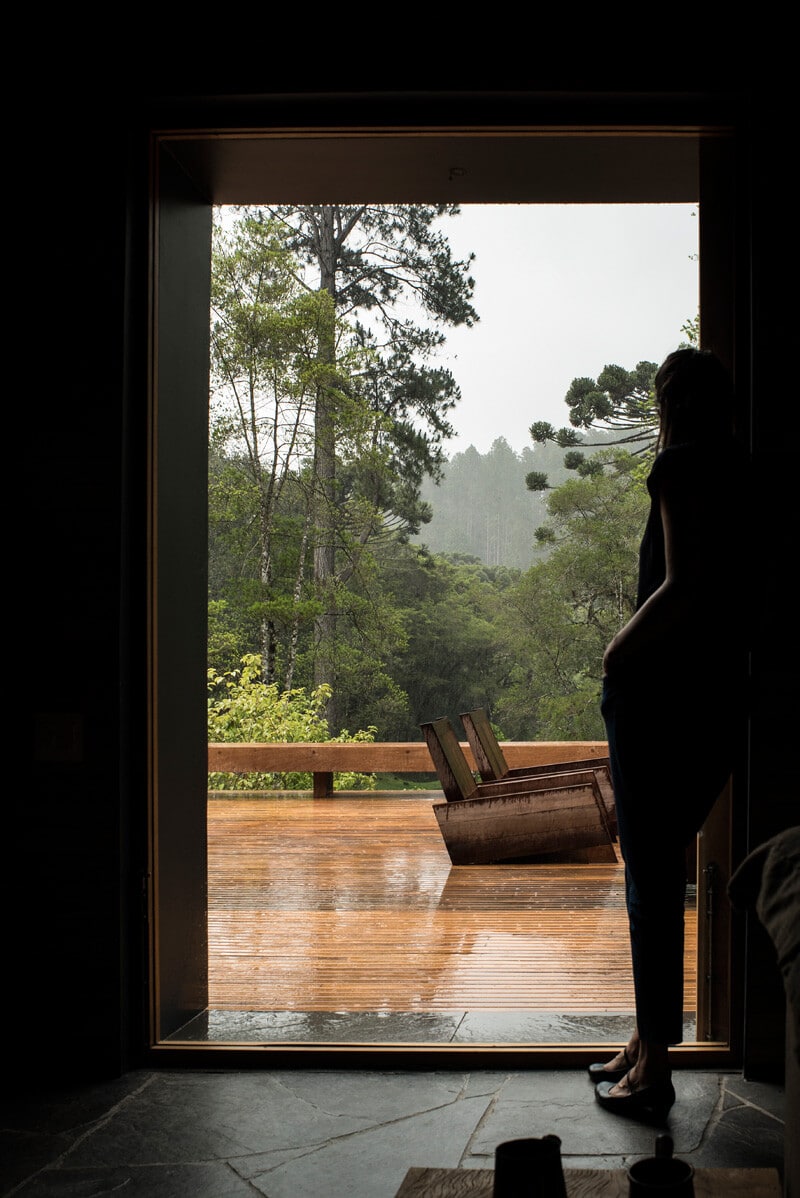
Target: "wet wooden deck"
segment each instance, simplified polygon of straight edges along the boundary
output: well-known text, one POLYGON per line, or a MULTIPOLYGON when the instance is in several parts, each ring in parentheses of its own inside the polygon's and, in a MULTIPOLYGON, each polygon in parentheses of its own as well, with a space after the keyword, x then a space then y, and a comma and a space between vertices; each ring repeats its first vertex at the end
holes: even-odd
MULTIPOLYGON (((419 792, 419 797, 231 798, 209 800, 209 921, 210 1007, 220 1010, 337 1012, 546 1011, 617 1014, 633 1011, 622 866, 618 865, 517 865, 452 867, 431 808, 437 792, 419 792)), ((694 1010, 696 977, 696 919, 691 909, 686 918, 685 1010, 694 1010)))

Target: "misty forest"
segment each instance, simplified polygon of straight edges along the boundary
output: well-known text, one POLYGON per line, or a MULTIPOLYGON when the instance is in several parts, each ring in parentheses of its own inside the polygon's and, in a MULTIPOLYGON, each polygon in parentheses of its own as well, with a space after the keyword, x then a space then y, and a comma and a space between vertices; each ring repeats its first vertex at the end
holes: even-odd
MULTIPOLYGON (((597 378, 575 378, 566 394, 563 429, 538 420, 532 395, 530 444, 515 451, 499 432, 488 452, 446 453, 460 396, 457 380, 436 362, 449 327, 474 324, 472 260, 454 258, 445 233, 456 206, 258 207, 217 213, 213 242, 209 448, 209 738, 215 740, 420 740, 419 722, 484 706, 501 740, 604 739, 599 698, 603 648, 633 611, 638 547, 647 508, 645 481, 655 442, 652 362, 597 365, 597 378)), ((686 320, 684 340, 697 340, 697 321, 686 320)))

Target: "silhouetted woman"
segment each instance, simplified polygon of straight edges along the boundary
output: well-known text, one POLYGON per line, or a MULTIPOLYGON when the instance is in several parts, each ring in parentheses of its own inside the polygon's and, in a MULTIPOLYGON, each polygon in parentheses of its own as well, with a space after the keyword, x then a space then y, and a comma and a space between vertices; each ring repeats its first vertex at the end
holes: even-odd
POLYGON ((665 1116, 675 1100, 667 1048, 683 1040, 683 973, 686 852, 727 781, 743 733, 748 615, 746 572, 751 547, 746 532, 749 495, 747 453, 735 437, 732 384, 718 359, 708 352, 687 347, 669 355, 656 373, 655 389, 660 425, 656 457, 647 481, 651 507, 640 550, 636 612, 605 649, 602 710, 607 732, 625 874, 637 1023, 626 1047, 610 1062, 589 1067, 598 1102, 617 1113, 649 1118, 665 1116))

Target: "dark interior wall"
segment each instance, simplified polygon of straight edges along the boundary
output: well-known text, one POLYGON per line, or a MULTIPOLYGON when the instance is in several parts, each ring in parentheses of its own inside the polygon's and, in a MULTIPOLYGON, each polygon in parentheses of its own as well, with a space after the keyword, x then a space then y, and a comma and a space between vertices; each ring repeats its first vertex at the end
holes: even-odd
MULTIPOLYGON (((797 341, 791 244, 796 243, 796 212, 790 189, 786 188, 787 150, 797 137, 791 119, 794 104, 784 84, 755 92, 744 128, 746 154, 738 184, 752 213, 741 255, 750 265, 752 317, 742 336, 751 343, 752 431, 758 482, 758 544, 753 547, 753 567, 761 593, 760 619, 753 657, 753 711, 751 725, 751 779, 746 848, 749 852, 787 827, 800 825, 800 788, 791 760, 791 745, 796 742, 799 710, 797 695, 798 643, 789 576, 800 540, 797 497, 789 455, 781 448, 788 431, 791 438, 795 425, 793 389, 788 381, 797 341)), ((776 970, 774 948, 758 920, 751 915, 747 921, 745 958, 743 1064, 751 1077, 778 1077, 782 1075, 785 1028, 785 1001, 781 979, 776 970)))
MULTIPOLYGON (((28 190, 8 245, 18 264, 19 332, 13 341, 21 385, 16 395, 27 429, 24 475, 29 491, 25 536, 30 568, 22 601, 26 628, 24 668, 31 690, 33 784, 15 805, 20 831, 12 844, 14 975, 19 985, 16 1057, 31 1072, 114 1075, 125 1060, 123 1042, 131 1026, 124 1012, 142 1005, 141 945, 123 943, 128 935, 141 938, 141 891, 144 839, 141 811, 144 781, 142 686, 137 695, 125 694, 124 646, 142 610, 143 578, 128 593, 123 586, 123 529, 135 505, 127 504, 128 468, 142 470, 126 456, 125 441, 131 430, 125 404, 134 379, 127 371, 135 332, 126 325, 131 241, 127 137, 112 138, 112 114, 99 121, 93 107, 74 97, 61 105, 59 135, 41 140, 40 131, 28 127, 18 162, 28 190), (136 725, 123 726, 123 711, 137 706, 136 725), (128 820, 130 798, 141 804, 138 819, 128 820), (123 772, 123 731, 129 750, 123 772)), ((143 662, 141 633, 137 655, 143 662)))
MULTIPOLYGON (((48 138, 28 137, 26 181, 32 198, 26 213, 27 229, 41 257, 22 261, 28 276, 23 337, 27 367, 37 369, 29 507, 36 515, 28 534, 34 593, 30 638, 36 650, 27 667, 37 684, 33 713, 34 784, 19 803, 19 834, 14 844, 16 963, 25 1015, 24 1060, 52 1073, 113 1075, 143 1060, 147 998, 143 882, 147 864, 147 746, 144 549, 146 542, 145 355, 147 329, 133 318, 146 287, 145 239, 149 209, 146 134, 151 99, 146 90, 122 92, 105 80, 103 92, 62 90, 52 98, 59 125, 48 138)), ((740 331, 752 349, 756 447, 765 460, 773 435, 773 415, 785 412, 788 281, 776 277, 775 264, 785 257, 790 219, 781 168, 789 111, 779 93, 751 90, 735 95, 743 162, 738 176, 754 218, 739 231, 752 272, 752 327, 740 331)), ((748 847, 797 820, 796 801, 778 745, 792 744, 792 692, 782 622, 774 618, 764 630, 757 654, 748 847)), ((783 1053, 775 1029, 777 978, 771 951, 756 925, 750 932, 746 978, 745 1052, 755 1071, 766 1071, 783 1053)), ((793 535, 792 510, 768 468, 772 488, 763 587, 775 612, 787 611, 784 560, 793 535)), ((451 118, 488 110, 474 92, 441 105, 451 118)), ((648 102, 616 98, 616 108, 638 119, 648 102)), ((413 123, 432 103, 403 108, 401 95, 396 108, 413 123)), ((369 104, 356 98, 353 110, 368 120, 369 104)), ((192 112, 196 104, 186 95, 178 107, 192 112)))

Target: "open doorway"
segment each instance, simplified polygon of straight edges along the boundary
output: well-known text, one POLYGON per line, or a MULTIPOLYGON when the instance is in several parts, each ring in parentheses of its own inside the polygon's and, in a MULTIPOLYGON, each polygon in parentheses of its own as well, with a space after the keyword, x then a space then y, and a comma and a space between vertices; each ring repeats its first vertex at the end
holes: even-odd
MULTIPOLYGON (((203 1002, 203 996, 200 988, 193 997, 180 993, 182 989, 186 989, 179 980, 175 964, 171 962, 167 970, 171 975, 172 979, 166 986, 162 986, 162 993, 165 997, 167 991, 174 991, 174 1001, 155 1003, 161 1012, 160 1035, 156 1038, 165 1040, 176 1029, 186 1023, 184 1016, 189 1016, 205 1009, 207 1004, 203 1002), (194 1011, 190 1010, 194 1005, 194 1011)), ((157 787, 158 794, 157 813, 165 818, 156 820, 156 839, 158 843, 159 865, 157 872, 158 883, 157 893, 160 887, 161 896, 170 891, 178 892, 183 889, 183 884, 176 880, 176 876, 168 862, 172 854, 171 846, 172 841, 168 830, 172 823, 174 817, 167 812, 172 803, 168 788, 160 784, 157 787), (162 833, 167 829, 166 835, 159 835, 159 827, 162 833)), ((690 168, 683 171, 684 177, 681 187, 682 192, 681 201, 690 204, 695 204, 697 195, 696 144, 688 147, 689 151, 686 155, 687 146, 682 139, 664 139, 663 148, 667 155, 674 154, 677 141, 684 160, 684 168, 688 163, 690 168), (691 185, 686 181, 693 175, 691 185), (683 190, 688 186, 696 190, 683 190)), ((205 949, 202 930, 199 921, 195 918, 194 929, 194 948, 191 954, 193 968, 197 970, 197 976, 202 984, 199 963, 205 949)), ((187 155, 183 162, 184 168, 188 168, 189 175, 196 173, 198 165, 196 140, 189 145, 187 155)), ((525 158, 526 153, 530 154, 532 160, 536 158, 535 150, 537 146, 535 139, 523 137, 515 148, 525 158)), ((173 138, 165 151, 172 160, 176 154, 182 159, 184 147, 177 147, 173 138)), ((175 907, 167 910, 167 906, 157 900, 157 904, 162 910, 167 926, 173 917, 175 907)), ((169 703, 160 705, 161 719, 168 724, 172 718, 169 703)), ((200 221, 203 205, 196 200, 188 205, 194 212, 195 217, 200 221)), ((195 872, 198 877, 203 873, 199 850, 195 858, 195 872)), ((400 139, 398 145, 404 153, 408 152, 409 147, 405 139, 400 139)), ((500 184, 497 177, 492 177, 492 184, 489 190, 500 190, 500 184)), ((655 179, 651 178, 650 185, 654 194, 661 194, 655 179)), ((188 773, 180 779, 180 789, 186 791, 188 773)), ((619 145, 610 143, 608 147, 612 154, 619 151, 619 145)), ((562 178, 562 191, 570 189, 570 182, 562 178)), ((167 731, 165 726, 158 738, 161 745, 166 741, 163 732, 167 731)), ((197 744, 199 740, 197 736, 199 728, 196 723, 193 735, 197 744)), ((670 177, 669 188, 675 188, 674 175, 670 177)), ((161 386, 158 394, 164 398, 167 393, 161 386)), ((460 143, 458 149, 462 155, 465 148, 464 143, 460 143)), ((199 768, 193 775, 196 784, 199 777, 199 768)), ((184 835, 186 828, 185 821, 178 819, 178 824, 182 823, 184 835)), ((202 213, 202 220, 207 220, 207 210, 202 213)), ((386 161, 385 146, 380 147, 384 153, 384 167, 386 161)), ((159 408, 160 414, 165 414, 163 403, 159 408)), ((164 961, 166 956, 157 954, 157 959, 164 961)), ((167 981, 166 974, 161 974, 161 982, 167 981)), ((162 455, 159 464, 163 467, 165 459, 162 455)), ((160 337, 160 344, 163 350, 165 342, 160 337)), ((162 630, 167 626, 162 619, 161 624, 162 630)), ((285 151, 285 144, 281 144, 281 152, 285 151)), ((603 175, 604 187, 608 176, 603 175)), ((163 215, 167 214, 167 207, 163 208, 163 215)), ((326 149, 331 149, 327 141, 325 145, 326 149)), ((166 927, 161 932, 162 941, 166 927)), ((315 143, 315 149, 319 149, 319 143, 315 143)), ((593 146, 591 151, 596 152, 597 147, 593 146)), ((164 496, 163 490, 160 497, 163 502, 164 496)), ((598 363, 596 369, 605 364, 598 363)), ((162 236, 165 229, 162 222, 162 236)), ((547 149, 552 150, 552 145, 548 145, 547 149)), ((175 810, 181 809, 179 803, 175 810)), ((162 305, 162 316, 164 313, 164 306, 162 305)), ((647 171, 642 176, 647 178, 647 171)), ((248 200, 253 197, 243 196, 248 200)), ((182 179, 179 187, 184 185, 182 179)), ((173 775, 172 784, 176 781, 173 775)), ((184 960, 188 956, 184 952, 184 960)), ((183 868, 185 872, 186 867, 184 862, 183 868)), ((481 148, 486 150, 486 144, 481 148)), ((162 537, 162 544, 166 543, 162 537)), ((552 178, 549 183, 552 187, 552 178)), ((177 923, 174 930, 177 932, 177 923)), ((686 316, 691 316, 689 311, 686 316)), ((559 142, 564 138, 558 138, 559 142)), ((484 176, 484 182, 488 176, 484 176)), ((196 663, 194 667, 196 674, 196 663)), ((198 840, 198 851, 200 844, 198 840)), ((674 198, 671 194, 670 199, 674 198)))

